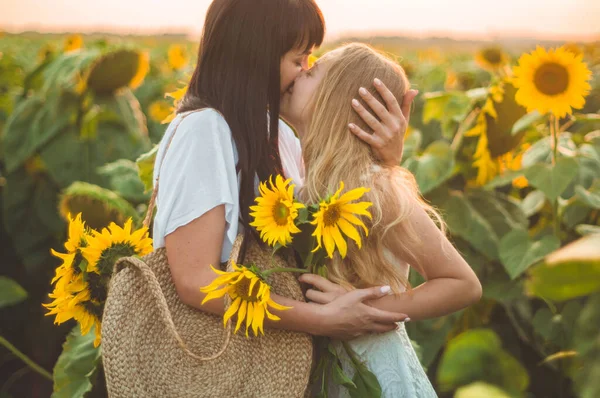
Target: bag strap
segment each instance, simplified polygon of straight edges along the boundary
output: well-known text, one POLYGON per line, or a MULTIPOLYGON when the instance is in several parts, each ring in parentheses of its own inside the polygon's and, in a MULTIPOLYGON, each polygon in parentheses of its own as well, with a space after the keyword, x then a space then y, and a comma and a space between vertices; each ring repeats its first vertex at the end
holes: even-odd
MULTIPOLYGON (((232 321, 228 322, 224 339, 222 346, 215 354, 205 357, 196 354, 190 350, 177 330, 163 292, 154 272, 142 259, 135 257, 125 257, 118 260, 115 265, 114 275, 124 268, 132 268, 136 270, 138 275, 142 277, 146 289, 148 290, 155 301, 159 314, 160 321, 164 323, 168 334, 177 341, 180 348, 189 356, 200 361, 210 361, 219 358, 226 350, 231 339, 232 321)), ((230 299, 227 295, 225 309, 230 305, 230 299)))
POLYGON ((184 113, 179 119, 169 140, 165 148, 162 158, 158 167, 157 176, 153 189, 152 195, 149 202, 147 211, 145 217, 143 221, 143 227, 149 228, 150 223, 152 220, 153 215, 156 204, 156 199, 158 194, 160 173, 163 164, 168 150, 174 138, 178 128, 181 123, 186 117, 190 115, 202 111, 208 108, 201 108, 196 110, 195 110, 184 113))

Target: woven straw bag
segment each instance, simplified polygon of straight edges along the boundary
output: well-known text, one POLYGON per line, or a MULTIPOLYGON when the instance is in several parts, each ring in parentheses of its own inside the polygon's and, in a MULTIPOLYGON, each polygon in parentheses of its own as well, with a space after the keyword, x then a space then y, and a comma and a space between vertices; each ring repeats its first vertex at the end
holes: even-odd
MULTIPOLYGON (((102 357, 109 397, 115 398, 150 397, 301 397, 306 394, 313 357, 312 339, 308 334, 266 328, 264 336, 246 338, 244 333, 232 334, 232 320, 224 329, 222 318, 186 305, 180 300, 171 276, 165 249, 161 248, 142 258, 130 257, 120 259, 115 265, 102 320, 102 357)), ((260 268, 287 267, 286 261, 280 256, 272 257, 270 251, 263 248, 252 238, 239 235, 234 244, 226 270, 232 270, 232 260, 238 261, 240 253, 245 251, 244 262, 255 262, 260 268)), ((273 273, 270 277, 272 292, 301 301, 305 301, 298 282, 292 273, 273 273)), ((158 188, 158 180, 144 224, 149 225, 158 188)), ((226 308, 231 304, 226 298, 226 308)))

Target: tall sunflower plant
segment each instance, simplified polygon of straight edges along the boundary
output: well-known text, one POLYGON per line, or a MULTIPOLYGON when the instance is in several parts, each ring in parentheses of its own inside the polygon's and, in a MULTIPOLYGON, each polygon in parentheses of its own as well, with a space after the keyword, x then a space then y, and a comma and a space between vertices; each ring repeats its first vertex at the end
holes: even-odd
MULTIPOLYGON (((300 268, 275 268, 265 269, 254 264, 244 265, 233 264, 233 271, 225 272, 212 268, 218 276, 209 286, 200 289, 206 296, 202 303, 228 295, 233 302, 224 315, 224 327, 233 317, 237 317, 234 333, 238 332, 244 322, 246 337, 251 330, 256 337, 264 333, 264 318, 276 321, 281 319, 268 309, 286 310, 291 308, 273 302, 268 276, 276 272, 317 273, 322 276, 327 276, 327 260, 335 257, 346 258, 350 239, 361 249, 363 237, 368 237, 368 228, 364 220, 372 217, 368 209, 373 203, 360 200, 369 189, 361 187, 344 192, 344 183, 340 182, 339 189, 316 203, 303 204, 295 197, 293 184, 279 175, 259 184, 259 195, 255 200, 255 205, 250 207, 252 220, 250 224, 259 234, 261 239, 273 249, 273 255, 283 248, 291 248, 301 257, 304 266, 300 268)), ((347 345, 343 345, 347 355, 353 358, 355 381, 343 372, 338 352, 329 338, 321 338, 316 343, 320 353, 320 361, 313 374, 313 380, 319 380, 321 388, 320 394, 326 397, 327 385, 331 382, 344 385, 350 391, 352 396, 364 396, 377 397, 381 395, 381 390, 376 378, 358 359, 347 345)))

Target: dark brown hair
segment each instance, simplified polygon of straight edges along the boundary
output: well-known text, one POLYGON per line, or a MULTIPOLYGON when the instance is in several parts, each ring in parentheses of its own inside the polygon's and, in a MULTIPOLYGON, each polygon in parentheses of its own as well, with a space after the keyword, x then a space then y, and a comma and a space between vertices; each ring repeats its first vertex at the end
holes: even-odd
POLYGON ((197 65, 190 82, 187 93, 177 112, 182 112, 207 107, 214 108, 223 115, 230 128, 238 153, 237 170, 241 177, 239 199, 243 225, 249 224, 249 206, 253 203, 255 195, 254 188, 256 174, 262 182, 272 174, 281 173, 281 162, 278 151, 278 130, 280 103, 280 67, 282 57, 293 48, 309 50, 314 46, 320 46, 323 40, 325 27, 323 17, 320 10, 313 0, 214 0, 208 10, 200 44, 197 65), (268 121, 267 110, 270 116, 268 121))

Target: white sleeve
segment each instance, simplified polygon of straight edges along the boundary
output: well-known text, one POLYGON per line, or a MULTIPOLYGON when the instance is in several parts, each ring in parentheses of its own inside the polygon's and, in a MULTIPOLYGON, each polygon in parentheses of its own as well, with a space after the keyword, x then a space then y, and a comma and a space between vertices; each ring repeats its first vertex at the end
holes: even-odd
MULTIPOLYGON (((154 248, 164 247, 164 237, 201 216, 208 211, 220 205, 225 205, 226 229, 220 261, 227 261, 238 230, 239 204, 239 188, 236 170, 237 154, 230 130, 224 118, 213 109, 207 109, 189 115, 180 123, 162 164, 160 171, 160 181, 157 202, 157 212, 154 223, 154 248)), ((161 143, 155 165, 155 177, 167 143, 174 131, 168 131, 161 143)), ((179 121, 176 117, 172 125, 179 121)))
POLYGON ((294 184, 296 184, 296 190, 302 187, 304 180, 304 164, 302 156, 302 151, 299 139, 295 135, 292 129, 284 122, 280 119, 279 128, 279 148, 280 156, 284 173, 287 178, 292 178, 294 184))

